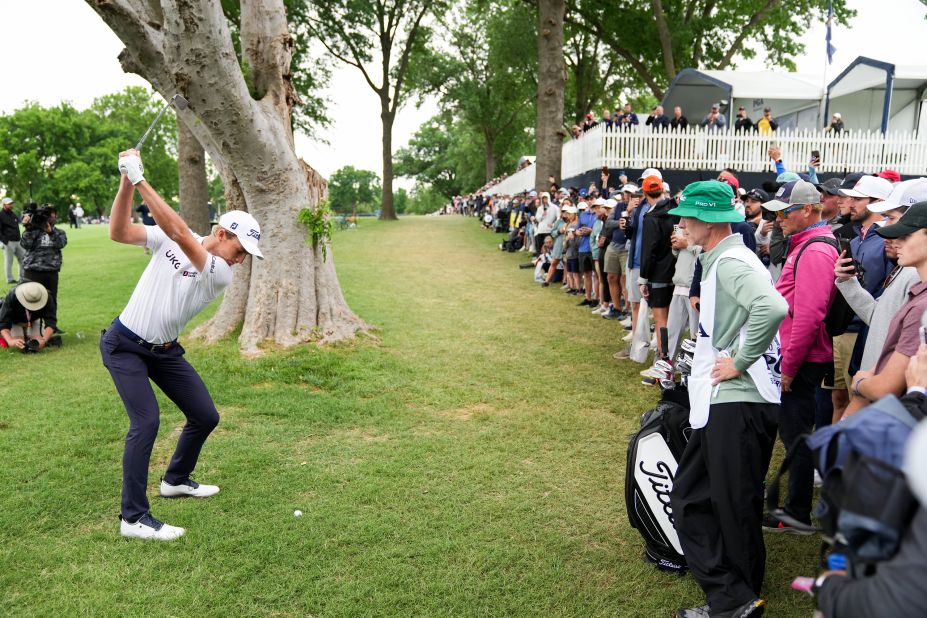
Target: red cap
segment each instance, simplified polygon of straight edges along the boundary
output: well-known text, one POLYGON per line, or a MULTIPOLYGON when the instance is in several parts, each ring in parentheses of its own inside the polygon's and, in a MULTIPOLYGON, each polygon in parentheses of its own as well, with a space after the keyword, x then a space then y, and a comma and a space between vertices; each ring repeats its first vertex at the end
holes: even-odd
POLYGON ((663 190, 663 182, 661 178, 655 175, 651 175, 643 179, 642 184, 642 190, 646 193, 663 190))
POLYGON ((901 182, 901 177, 899 173, 894 170, 888 169, 882 171, 877 174, 878 177, 888 180, 893 183, 901 182))
POLYGON ((586 118, 590 118, 590 120, 593 116, 592 113, 587 113, 586 116, 586 118))
POLYGON ((734 175, 727 172, 720 172, 718 180, 722 181, 729 185, 733 188, 736 194, 740 187, 738 179, 734 175))

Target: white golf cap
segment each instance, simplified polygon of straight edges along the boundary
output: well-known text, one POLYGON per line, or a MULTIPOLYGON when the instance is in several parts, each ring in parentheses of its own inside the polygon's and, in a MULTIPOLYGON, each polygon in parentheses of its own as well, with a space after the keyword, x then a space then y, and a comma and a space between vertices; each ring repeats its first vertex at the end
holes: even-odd
POLYGON ((19 285, 15 288, 15 297, 24 308, 30 311, 34 311, 44 308, 48 300, 48 291, 43 285, 37 282, 27 282, 19 285))
POLYGON ((817 204, 821 203, 821 195, 814 184, 800 179, 786 183, 780 188, 775 195, 775 199, 764 203, 763 207, 770 211, 780 211, 797 204, 817 204))
POLYGON ((578 210, 588 210, 589 208, 589 204, 585 201, 582 200, 578 202, 577 207, 578 210))
POLYGON ((650 176, 656 176, 662 180, 662 173, 658 169, 654 168, 648 168, 644 170, 639 178, 640 181, 650 176))
POLYGON ((593 205, 596 206, 604 205, 606 200, 600 197, 594 200, 593 205))
POLYGON ((550 194, 547 192, 541 192, 539 195, 539 197, 543 199, 545 197, 549 199, 550 198, 550 194))
POLYGON ((663 191, 667 193, 671 192, 670 191, 670 186, 668 182, 664 181, 662 184, 663 191))
POLYGON ((13 199, 9 197, 5 197, 2 201, 2 204, 5 205, 13 203, 14 201, 13 199))
POLYGON ((562 211, 565 212, 572 214, 576 214, 578 212, 576 207, 571 205, 567 205, 562 208, 562 211))
POLYGON ((617 205, 617 201, 611 198, 604 201, 603 206, 610 209, 615 208, 617 205))
POLYGON ((626 192, 634 194, 639 192, 640 190, 638 186, 632 183, 628 183, 623 186, 621 190, 622 192, 626 192))
POLYGON ((865 197, 883 200, 887 198, 892 191, 893 186, 891 182, 883 178, 868 175, 864 175, 859 179, 852 189, 842 189, 839 191, 840 195, 848 197, 859 198, 865 197))
POLYGON ((906 208, 911 206, 918 202, 927 201, 927 178, 919 178, 900 182, 895 185, 890 195, 883 201, 870 204, 868 208, 871 212, 882 213, 904 207, 906 208))
POLYGON ((265 258, 258 247, 258 243, 261 237, 261 233, 259 224, 253 216, 245 211, 237 210, 233 210, 225 213, 221 216, 218 222, 219 226, 233 233, 241 243, 244 249, 250 254, 260 259, 265 258))

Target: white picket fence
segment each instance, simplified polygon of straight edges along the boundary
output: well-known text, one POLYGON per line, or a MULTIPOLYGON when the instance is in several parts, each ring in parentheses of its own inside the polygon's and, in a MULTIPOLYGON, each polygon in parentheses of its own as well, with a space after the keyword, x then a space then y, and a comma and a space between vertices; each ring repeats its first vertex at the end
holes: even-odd
MULTIPOLYGON (((735 133, 732 129, 709 131, 694 126, 682 131, 653 131, 649 126, 638 126, 629 130, 607 129, 599 124, 579 138, 565 143, 562 152, 561 178, 568 179, 605 166, 612 170, 654 167, 665 170, 720 170, 725 168, 753 172, 774 171, 774 166, 767 153, 771 145, 779 146, 784 164, 790 171, 805 172, 813 150, 820 153, 819 173, 843 173, 855 171, 877 172, 886 169, 893 169, 904 175, 927 175, 927 139, 919 138, 916 133, 845 132, 838 135, 812 130, 781 130, 771 135, 735 133)), ((503 180, 488 191, 493 194, 513 194, 533 188, 535 167, 532 165, 503 180)))

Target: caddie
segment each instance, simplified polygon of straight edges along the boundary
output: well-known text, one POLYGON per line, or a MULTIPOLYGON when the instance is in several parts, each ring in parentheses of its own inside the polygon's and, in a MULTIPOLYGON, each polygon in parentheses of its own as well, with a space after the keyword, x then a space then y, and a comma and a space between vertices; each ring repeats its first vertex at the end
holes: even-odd
POLYGON ((690 243, 703 247, 699 326, 691 375, 688 382, 692 433, 679 464, 671 494, 674 522, 688 566, 706 595, 706 606, 676 610, 679 618, 741 618, 761 616, 766 602, 759 597, 765 569, 765 549, 762 532, 763 484, 776 437, 780 398, 777 331, 788 309, 785 300, 774 288, 770 275, 757 256, 744 245, 741 234, 732 234, 731 224, 745 220, 735 209, 735 193, 727 183, 711 180, 692 183, 684 189, 678 206, 668 212, 681 218, 680 227, 686 230, 690 243))
POLYGON ((159 407, 149 379, 180 408, 187 420, 160 484, 161 497, 209 497, 219 492, 219 487, 197 483, 190 478, 206 438, 219 422, 219 414, 200 376, 184 358, 184 349, 176 339, 188 321, 221 293, 232 281, 232 266, 243 262, 248 255, 264 258, 258 247, 260 228, 254 217, 243 211, 229 211, 221 216, 211 235, 203 238, 193 233, 179 215, 171 209, 145 179, 139 151, 131 150, 120 153, 118 166, 123 178, 113 204, 109 229, 112 241, 149 248, 152 256, 126 306, 100 339, 101 356, 125 405, 130 425, 125 441, 120 531, 123 536, 143 539, 172 540, 184 535, 185 529, 162 522, 152 516, 146 494, 149 462, 159 425, 159 407), (133 194, 136 189, 149 208, 157 226, 131 224, 133 194))

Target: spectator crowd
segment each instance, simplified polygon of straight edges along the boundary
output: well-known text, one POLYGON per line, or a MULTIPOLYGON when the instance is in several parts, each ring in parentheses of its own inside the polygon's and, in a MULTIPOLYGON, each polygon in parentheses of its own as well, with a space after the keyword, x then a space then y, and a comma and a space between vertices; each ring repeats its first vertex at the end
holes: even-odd
MULTIPOLYGON (((677 616, 758 616, 764 608, 759 598, 766 556, 761 529, 771 533, 810 534, 816 473, 805 435, 851 418, 889 396, 903 398, 914 419, 923 418, 927 383, 927 348, 921 326, 927 304, 927 178, 902 179, 894 170, 860 171, 825 180, 818 177, 816 157, 800 172, 787 170, 776 146, 768 150, 778 174, 756 186, 742 186, 736 170, 726 168, 714 179, 672 188, 659 169, 649 168, 635 178, 603 169, 598 181, 583 187, 559 187, 550 179, 549 190, 511 195, 473 195, 455 202, 456 211, 478 216, 483 226, 500 234, 500 250, 526 253, 525 267, 539 286, 577 297, 577 306, 610 323, 618 363, 650 350, 641 376, 644 384, 658 386, 674 373, 666 370, 686 336, 709 351, 712 362, 704 370, 706 425, 697 428, 695 367, 689 384, 693 436, 682 459, 673 496, 676 526, 692 571, 706 593, 707 605, 678 611, 677 616), (776 435, 791 456, 783 503, 763 514, 763 487, 776 435), (743 418, 739 425, 721 419, 743 418), (666 328, 666 341, 655 335, 666 328)), ((927 589, 897 571, 918 572, 927 564, 927 518, 921 505, 916 516, 904 525, 900 551, 879 568, 857 573, 836 566, 819 574, 813 591, 825 616, 918 616, 927 612, 927 589), (883 608, 878 614, 866 614, 866 608, 883 608), (917 589, 899 591, 902 582, 917 589)), ((598 124, 632 126, 642 122, 627 104, 622 111, 572 127, 575 135, 598 124)), ((768 108, 756 123, 740 108, 735 130, 771 132, 777 128, 768 108)), ((667 130, 689 124, 678 107, 669 118, 659 106, 643 123, 667 130)), ((700 122, 703 127, 725 126, 716 104, 700 122)), ((839 113, 834 115, 829 131, 844 131, 839 113)))

